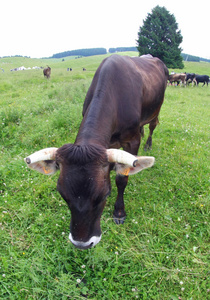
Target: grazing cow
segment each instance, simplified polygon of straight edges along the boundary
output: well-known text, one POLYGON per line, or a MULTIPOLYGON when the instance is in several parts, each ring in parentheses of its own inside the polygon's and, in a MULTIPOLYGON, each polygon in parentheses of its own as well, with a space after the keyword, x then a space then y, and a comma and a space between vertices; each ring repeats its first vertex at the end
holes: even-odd
POLYGON ((208 75, 200 75, 196 74, 195 79, 197 86, 201 81, 203 83, 202 88, 205 84, 206 83, 208 87, 209 77, 208 75))
POLYGON ((86 71, 86 68, 83 68, 83 71, 86 71))
POLYGON ((173 74, 170 74, 168 79, 171 85, 173 82, 177 82, 177 86, 181 81, 183 85, 186 86, 186 79, 187 75, 184 73, 177 73, 173 74))
POLYGON ((44 78, 45 76, 48 80, 50 77, 51 73, 51 69, 49 66, 43 70, 44 78))
POLYGON ((186 75, 186 81, 189 86, 189 83, 193 82, 192 83, 193 86, 193 83, 196 83, 195 78, 195 73, 185 73, 186 75))
POLYGON ((103 60, 96 72, 90 87, 87 93, 83 107, 83 118, 74 144, 66 144, 59 148, 47 148, 34 153, 25 159, 29 168, 34 169, 44 174, 50 175, 60 169, 60 174, 57 184, 57 189, 69 206, 71 213, 70 233, 69 238, 76 247, 86 249, 96 245, 101 239, 100 219, 105 205, 106 199, 111 190, 110 179, 110 171, 113 170, 117 173, 116 182, 118 193, 114 211, 114 219, 117 224, 123 224, 126 215, 124 207, 123 194, 128 181, 128 176, 137 173, 143 169, 150 167, 154 164, 154 157, 146 156, 136 156, 140 144, 142 128, 145 124, 149 124, 150 134, 146 144, 150 148, 152 144, 152 134, 158 122, 158 116, 164 99, 164 95, 168 77, 168 70, 161 60, 151 57, 130 57, 113 55, 103 60))

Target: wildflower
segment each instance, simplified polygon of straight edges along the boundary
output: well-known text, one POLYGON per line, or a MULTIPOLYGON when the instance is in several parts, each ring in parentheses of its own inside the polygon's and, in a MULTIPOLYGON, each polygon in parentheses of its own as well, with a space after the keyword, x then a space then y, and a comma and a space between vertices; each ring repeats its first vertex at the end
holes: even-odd
POLYGON ((180 281, 180 285, 183 285, 183 281, 180 281))
POLYGON ((1 275, 4 277, 7 275, 3 274, 1 275))
POLYGON ((81 279, 78 279, 76 280, 79 285, 81 283, 81 279))
POLYGON ((65 232, 62 232, 62 235, 65 235, 65 232))
POLYGON ((106 281, 108 279, 104 278, 103 277, 103 281, 106 281))
POLYGON ((23 255, 25 255, 25 252, 23 252, 23 255))
POLYGON ((80 267, 84 269, 84 268, 87 266, 83 265, 80 267))
POLYGON ((117 250, 115 253, 117 256, 119 254, 117 250))
POLYGON ((193 246, 193 252, 197 252, 196 251, 198 248, 199 247, 193 246))

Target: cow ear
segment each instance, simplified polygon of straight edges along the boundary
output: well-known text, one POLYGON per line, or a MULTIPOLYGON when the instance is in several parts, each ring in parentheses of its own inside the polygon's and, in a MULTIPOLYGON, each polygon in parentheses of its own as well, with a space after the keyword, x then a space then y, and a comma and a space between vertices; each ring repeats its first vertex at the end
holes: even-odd
POLYGON ((45 161, 40 161, 29 164, 28 165, 29 168, 37 171, 45 175, 52 175, 59 169, 58 165, 55 160, 47 160, 45 161))
POLYGON ((136 156, 137 160, 138 160, 135 167, 131 167, 127 165, 123 164, 116 163, 115 166, 115 170, 117 174, 126 175, 124 176, 133 175, 143 170, 144 169, 151 167, 154 165, 155 159, 154 157, 146 156, 136 156))
POLYGON ((46 148, 38 151, 25 158, 24 159, 28 167, 41 173, 47 175, 51 175, 55 173, 58 169, 58 165, 56 162, 56 155, 58 148, 52 147, 50 148, 46 148))

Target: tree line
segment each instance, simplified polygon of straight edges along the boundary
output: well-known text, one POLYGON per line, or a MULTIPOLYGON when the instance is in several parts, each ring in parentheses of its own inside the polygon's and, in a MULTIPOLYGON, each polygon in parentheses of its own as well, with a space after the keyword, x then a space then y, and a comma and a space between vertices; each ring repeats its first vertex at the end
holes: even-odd
POLYGON ((49 58, 61 58, 69 56, 75 56, 79 57, 83 56, 87 57, 88 56, 98 55, 102 55, 107 53, 107 50, 104 48, 89 48, 87 49, 80 49, 68 51, 63 52, 55 54, 54 53, 52 57, 49 58))
MULTIPOLYGON (((51 57, 49 58, 64 58, 68 56, 84 57, 87 56, 101 55, 109 53, 113 53, 131 51, 137 51, 137 48, 135 47, 118 47, 114 48, 109 48, 108 53, 107 50, 104 48, 96 48, 84 49, 80 49, 69 51, 67 51, 55 54, 51 57)), ((199 61, 209 62, 210 64, 210 59, 207 59, 196 56, 191 55, 183 53, 181 53, 181 55, 184 61, 201 62, 199 61)))
MULTIPOLYGON (((90 48, 86 49, 80 49, 68 51, 63 52, 55 54, 54 53, 52 57, 49 58, 61 58, 69 56, 85 57, 90 56, 107 54, 107 50, 104 48, 90 48)), ((121 52, 128 51, 137 51, 137 48, 135 47, 118 47, 116 48, 109 48, 108 52, 111 53, 121 52)))

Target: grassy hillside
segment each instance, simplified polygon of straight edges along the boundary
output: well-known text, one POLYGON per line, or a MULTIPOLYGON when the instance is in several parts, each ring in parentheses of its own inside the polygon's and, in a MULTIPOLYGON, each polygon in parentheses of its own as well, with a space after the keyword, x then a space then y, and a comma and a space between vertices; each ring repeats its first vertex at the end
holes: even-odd
MULTIPOLYGON (((23 162, 23 158, 39 149, 52 146, 59 147, 68 142, 74 143, 82 117, 82 104, 96 69, 105 55, 78 59, 42 60, 23 58, 14 58, 0 59, 0 67, 6 71, 0 73, 0 254, 0 299, 137 299, 208 299, 209 293, 208 279, 209 275, 209 140, 209 126, 210 112, 209 107, 210 87, 167 87, 165 100, 160 113, 160 124, 154 132, 153 149, 148 154, 157 158, 154 167, 130 177, 125 193, 125 201, 127 217, 123 226, 116 226, 112 219, 113 206, 117 195, 115 184, 115 174, 111 173, 112 193, 108 199, 101 219, 102 239, 96 247, 85 251, 81 251, 73 247, 68 238, 70 219, 70 213, 65 202, 56 190, 58 174, 48 177, 29 170, 23 162), (32 70, 13 72, 8 70, 23 65, 27 67, 48 65, 52 68, 51 80, 46 80, 43 76, 42 70, 32 70), (73 72, 67 72, 68 67, 72 68, 73 72), (88 71, 82 72, 83 66, 88 71)), ((210 75, 210 64, 186 62, 184 71, 210 75)), ((139 155, 145 155, 143 148, 148 132, 146 127, 146 133, 139 151, 139 155)))

